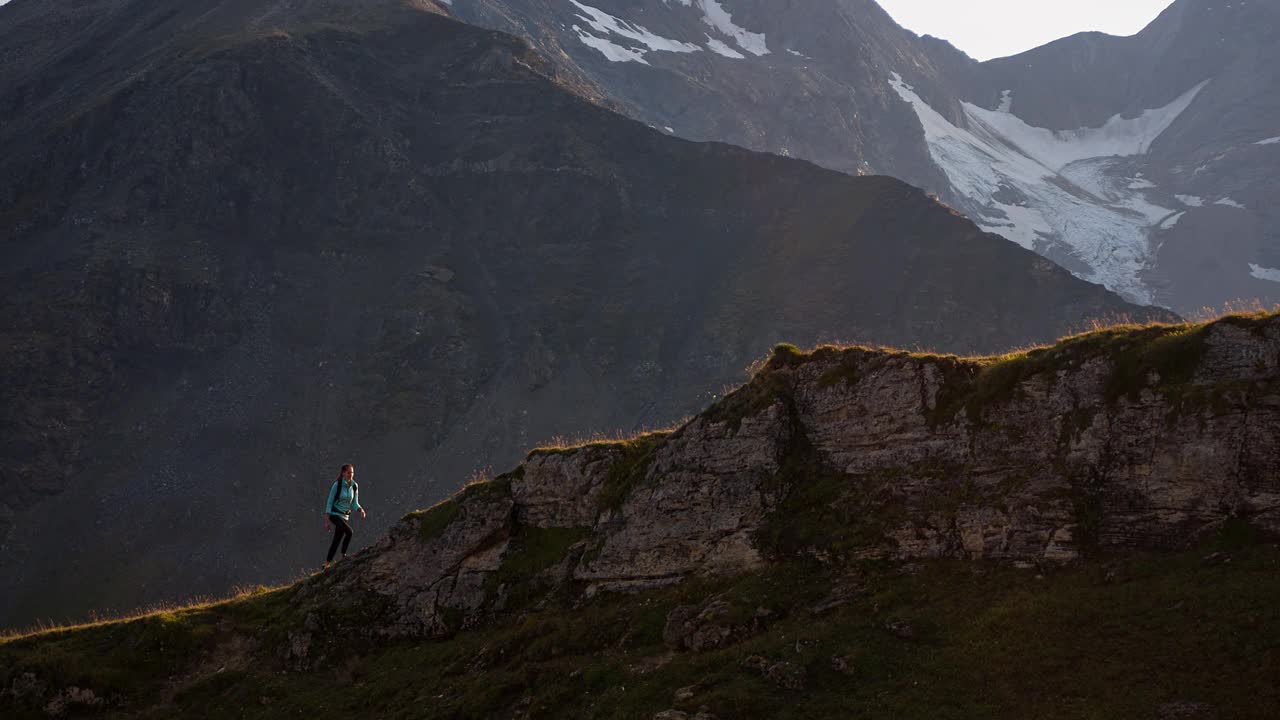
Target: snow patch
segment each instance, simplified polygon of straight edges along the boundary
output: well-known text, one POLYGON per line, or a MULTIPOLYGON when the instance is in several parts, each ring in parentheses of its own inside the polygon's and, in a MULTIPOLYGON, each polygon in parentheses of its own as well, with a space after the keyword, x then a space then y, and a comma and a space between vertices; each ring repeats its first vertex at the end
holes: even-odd
POLYGON ((764 33, 753 33, 733 23, 732 17, 717 0, 698 0, 703 12, 703 21, 725 35, 731 37, 741 49, 757 56, 762 56, 770 53, 764 33))
POLYGON ((1171 229, 1178 224, 1179 220, 1187 213, 1185 211, 1181 211, 1169 216, 1158 226, 1163 230, 1167 230, 1171 229))
MULTIPOLYGON (((762 33, 752 33, 734 23, 731 14, 716 0, 696 0, 698 7, 702 10, 704 22, 725 36, 729 37, 743 50, 757 56, 761 56, 771 53, 767 47, 766 36, 762 33)), ((689 1, 679 0, 684 4, 688 5, 689 1)))
POLYGON ((1244 205, 1235 201, 1229 197, 1218 200, 1213 204, 1217 205, 1221 205, 1241 209, 1248 209, 1244 205))
POLYGON ((1255 145, 1261 145, 1280 144, 1280 136, 1270 138, 1256 142, 1255 145))
POLYGON ((584 44, 600 52, 609 60, 613 62, 637 62, 646 65, 650 64, 644 59, 645 52, 616 45, 607 39, 597 37, 582 29, 577 24, 571 28, 576 32, 580 41, 584 44))
POLYGON ((628 62, 632 61, 648 64, 643 58, 648 51, 657 51, 683 53, 696 52, 702 49, 696 44, 682 42, 660 36, 637 24, 633 24, 575 0, 569 1, 581 11, 578 15, 592 30, 604 36, 597 36, 574 24, 573 28, 583 43, 598 50, 610 60, 616 62, 628 62), (611 34, 620 36, 644 46, 647 50, 620 46, 607 38, 611 34))
POLYGON ((1154 295, 1138 277, 1152 259, 1148 234, 1156 223, 1173 221, 1174 210, 1151 203, 1144 191, 1156 187, 1150 180, 1125 174, 1130 164, 1120 158, 1144 154, 1195 98, 1206 83, 1195 86, 1165 107, 1147 111, 1135 118, 1112 117, 1101 127, 1058 132, 1031 126, 1013 114, 961 102, 966 127, 957 127, 926 103, 896 72, 888 83, 913 108, 923 128, 930 155, 960 197, 960 209, 970 215, 979 226, 1038 252, 1071 255, 1079 277, 1102 284, 1135 302, 1151 303, 1154 295))
POLYGON ((1280 283, 1280 269, 1276 269, 1263 267, 1256 264, 1250 263, 1250 274, 1256 278, 1280 283))
POLYGON ((745 56, 733 49, 719 39, 713 38, 709 35, 706 35, 708 49, 715 53, 729 58, 738 59, 745 59, 745 56))
POLYGON ((1203 207, 1203 200, 1197 196, 1183 195, 1175 195, 1174 197, 1182 204, 1189 207, 1203 207))
POLYGON ((1002 113, 1007 113, 1011 112, 1012 104, 1012 90, 1003 90, 1001 96, 1001 101, 996 111, 1002 113))

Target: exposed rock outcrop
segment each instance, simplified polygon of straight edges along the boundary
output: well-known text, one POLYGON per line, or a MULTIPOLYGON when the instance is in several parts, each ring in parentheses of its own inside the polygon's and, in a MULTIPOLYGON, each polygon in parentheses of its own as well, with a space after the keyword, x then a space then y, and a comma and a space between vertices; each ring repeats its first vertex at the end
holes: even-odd
MULTIPOLYGON (((502 601, 503 575, 516 560, 528 574, 562 567, 561 581, 584 593, 652 588, 692 576, 737 574, 776 559, 805 555, 831 563, 867 558, 967 557, 1054 564, 1118 548, 1176 546, 1239 516, 1268 532, 1280 529, 1280 317, 1229 317, 1209 325, 1115 329, 1072 338, 1051 347, 1003 358, 965 359, 850 348, 822 348, 806 354, 781 346, 753 380, 677 430, 613 444, 535 451, 514 473, 472 487, 428 511, 407 516, 385 539, 344 568, 322 577, 310 591, 334 584, 356 591, 328 597, 373 598, 383 611, 374 626, 387 634, 446 635, 502 601)), ((737 631, 713 598, 668 620, 669 645, 692 650, 716 647, 737 631)))
POLYGON ((700 605, 683 605, 675 607, 668 616, 663 632, 663 641, 672 649, 699 652, 720 648, 755 634, 767 623, 773 613, 767 608, 756 608, 754 612, 743 613, 730 602, 719 597, 712 597, 700 605))

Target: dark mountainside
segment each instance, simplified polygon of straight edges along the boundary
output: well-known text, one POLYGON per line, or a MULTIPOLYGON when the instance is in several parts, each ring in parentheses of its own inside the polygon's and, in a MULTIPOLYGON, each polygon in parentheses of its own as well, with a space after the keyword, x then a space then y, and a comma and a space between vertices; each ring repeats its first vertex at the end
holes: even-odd
POLYGON ((822 166, 854 174, 889 173, 919 187, 943 188, 945 179, 911 129, 916 121, 910 108, 901 102, 882 78, 886 67, 910 66, 932 100, 955 104, 949 83, 975 63, 946 43, 922 41, 900 27, 872 0, 845 0, 779 9, 776 3, 748 0, 725 3, 602 0, 590 4, 565 0, 455 0, 448 11, 467 22, 525 36, 568 75, 580 80, 605 102, 652 126, 689 139, 726 141, 743 147, 808 159, 822 166), (593 28, 594 12, 639 25, 621 28, 656 36, 688 45, 679 53, 652 49, 642 41, 593 28), (741 45, 708 24, 705 6, 731 10, 733 24, 764 35, 763 39, 749 38, 741 45), (644 52, 640 61, 614 62, 582 40, 589 34, 644 52), (710 49, 706 39, 715 37, 738 57, 728 57, 710 49))
POLYGON ((113 717, 624 718, 638 720, 821 718, 1267 719, 1280 710, 1280 614, 1280 345, 1280 315, 1231 316, 1210 324, 1115 327, 1002 358, 966 358, 855 348, 780 346, 750 381, 677 429, 616 442, 534 450, 512 471, 403 518, 384 538, 352 559, 283 589, 258 589, 226 603, 163 612, 135 619, 0 639, 0 710, 9 718, 91 712, 113 717))
POLYGON ((1280 302, 1280 3, 1178 0, 1146 29, 1132 38, 1085 33, 1012 57, 979 64, 947 43, 900 28, 873 0, 780 4, 763 0, 454 0, 449 11, 472 23, 527 36, 567 73, 630 116, 687 139, 723 141, 813 161, 845 172, 887 174, 936 193, 982 225, 1138 302, 1159 303, 1181 311, 1255 297, 1280 302), (1088 132, 1116 120, 1105 133, 1088 132))
POLYGON ((201 5, 117 0, 73 3, 17 0, 0 9, 0 147, 0 278, 6 289, 0 308, 0 443, 0 625, 224 591, 238 582, 285 578, 321 560, 323 498, 340 462, 355 462, 371 521, 358 529, 357 544, 368 543, 402 511, 438 500, 475 469, 514 461, 525 448, 554 436, 664 425, 697 410, 773 342, 847 339, 980 353, 1053 338, 1094 316, 1151 314, 989 234, 896 179, 846 177, 802 162, 666 137, 588 102, 537 53, 513 38, 459 24, 415 3, 233 1, 201 5))

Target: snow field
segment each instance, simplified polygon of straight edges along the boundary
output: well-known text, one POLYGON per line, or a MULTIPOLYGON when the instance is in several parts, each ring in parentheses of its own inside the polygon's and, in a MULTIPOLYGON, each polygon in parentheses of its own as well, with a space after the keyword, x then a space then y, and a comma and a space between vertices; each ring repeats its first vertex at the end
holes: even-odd
MULTIPOLYGON (((1201 83, 1162 108, 1149 110, 1134 118, 1111 117, 1102 127, 1058 132, 1032 126, 1011 113, 1012 93, 1002 93, 1000 107, 991 111, 963 101, 964 127, 958 127, 927 104, 898 73, 892 73, 888 84, 913 108, 922 126, 931 157, 948 178, 956 192, 967 201, 965 209, 981 227, 1037 252, 1067 248, 1070 254, 1090 269, 1079 276, 1102 284, 1135 302, 1151 303, 1153 294, 1138 277, 1149 263, 1153 250, 1149 232, 1155 227, 1172 228, 1183 215, 1149 200, 1146 192, 1157 187, 1140 173, 1130 178, 1123 173, 1122 158, 1142 155, 1194 100, 1206 83, 1201 83)), ((1203 203, 1199 198, 1183 195, 1183 204, 1203 203)))

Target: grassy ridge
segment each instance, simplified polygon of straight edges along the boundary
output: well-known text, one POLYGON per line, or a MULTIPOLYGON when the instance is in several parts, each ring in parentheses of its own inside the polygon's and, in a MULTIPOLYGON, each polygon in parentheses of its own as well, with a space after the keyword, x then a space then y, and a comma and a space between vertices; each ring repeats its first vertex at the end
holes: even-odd
POLYGON ((1207 349, 1206 340, 1211 327, 1222 323, 1260 333, 1280 315, 1273 310, 1225 315, 1206 322, 1123 324, 1095 328, 1080 334, 1064 337, 1055 344, 1028 348, 996 356, 963 357, 879 347, 825 345, 805 351, 789 344, 778 345, 753 373, 751 379, 703 414, 712 421, 727 421, 735 431, 743 419, 767 408, 788 393, 786 382, 777 371, 819 361, 837 363, 817 380, 820 387, 854 383, 890 360, 908 358, 931 362, 942 371, 945 382, 929 418, 934 424, 946 422, 963 410, 971 421, 981 422, 983 411, 988 405, 1010 399, 1021 383, 1037 375, 1073 368, 1091 359, 1105 358, 1112 368, 1104 396, 1109 405, 1124 398, 1133 399, 1154 380, 1154 389, 1180 402, 1207 349))
MULTIPOLYGON (((552 599, 526 611, 507 613, 445 641, 384 643, 334 638, 327 661, 307 672, 290 671, 276 650, 290 624, 288 589, 186 611, 0 641, 0 678, 7 687, 24 671, 62 685, 77 684, 114 699, 107 716, 239 718, 312 717, 463 718, 520 717, 643 718, 673 706, 691 710, 704 705, 723 718, 1156 718, 1163 705, 1197 703, 1213 708, 1224 718, 1269 718, 1280 705, 1280 613, 1280 550, 1238 526, 1202 548, 1171 555, 1141 555, 1042 573, 993 564, 939 561, 904 568, 867 563, 835 569, 800 560, 736 579, 699 582, 639 596, 604 596, 574 606, 569 598, 552 599), (733 645, 703 653, 671 652, 661 640, 668 611, 714 595, 732 604, 731 619, 768 611, 757 633, 733 645), (804 687, 790 690, 746 665, 752 655, 787 664, 804 687), (811 613, 838 586, 855 587, 847 603, 820 614, 811 613), (683 702, 673 700, 678 688, 696 686, 683 702), (255 650, 235 638, 262 640, 255 650)), ((7 717, 39 716, 40 710, 6 698, 0 704, 7 717)))

